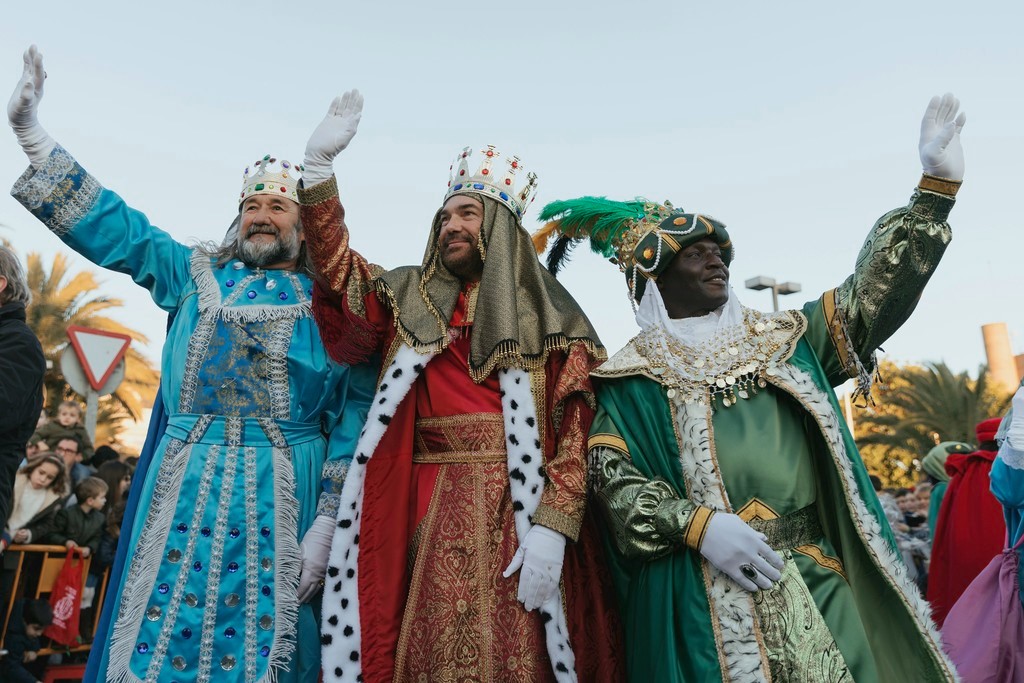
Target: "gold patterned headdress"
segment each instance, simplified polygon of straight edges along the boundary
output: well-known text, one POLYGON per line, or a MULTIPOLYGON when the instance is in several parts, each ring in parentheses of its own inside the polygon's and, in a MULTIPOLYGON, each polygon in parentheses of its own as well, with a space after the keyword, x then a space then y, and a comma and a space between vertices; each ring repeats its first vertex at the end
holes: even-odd
POLYGON ((550 221, 533 236, 538 254, 544 251, 551 236, 557 232, 558 240, 546 259, 549 270, 556 275, 573 245, 588 238, 593 251, 610 259, 617 264, 626 277, 631 299, 635 304, 642 298, 648 280, 653 280, 664 271, 676 253, 701 239, 710 238, 720 245, 723 262, 729 264, 734 256, 734 250, 724 224, 706 215, 685 213, 667 201, 661 204, 639 199, 629 202, 619 202, 600 197, 584 197, 576 199, 552 202, 543 208, 539 219, 550 221))

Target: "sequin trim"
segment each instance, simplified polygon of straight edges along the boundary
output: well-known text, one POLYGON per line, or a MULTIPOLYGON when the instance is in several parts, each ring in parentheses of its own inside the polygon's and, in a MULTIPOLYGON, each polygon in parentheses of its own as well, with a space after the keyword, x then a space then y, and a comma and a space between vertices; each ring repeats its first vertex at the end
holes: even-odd
MULTIPOLYGON (((208 560, 208 573, 203 618, 197 681, 209 681, 211 677, 210 669, 212 665, 213 648, 216 626, 221 568, 223 559, 225 538, 227 533, 227 516, 232 504, 231 495, 220 497, 216 516, 210 556, 208 560)), ((237 460, 237 448, 229 447, 225 458, 221 484, 222 490, 228 492, 233 491, 234 480, 237 460)), ((211 449, 211 459, 218 460, 211 449)), ((193 521, 193 535, 198 524, 193 521)), ((183 565, 182 570, 187 572, 189 566, 183 565)))
POLYGON ((335 518, 340 505, 340 494, 343 488, 345 479, 349 470, 350 460, 328 460, 322 470, 323 491, 320 495, 317 507, 316 515, 335 518))
POLYGON ((61 145, 56 145, 44 164, 41 168, 37 169, 30 166, 18 179, 12 189, 11 194, 17 198, 31 212, 41 207, 46 199, 50 197, 58 184, 63 181, 76 164, 75 160, 61 145))
POLYGON ((53 232, 59 237, 66 235, 94 206, 102 190, 102 185, 79 165, 69 153, 58 144, 40 169, 28 168, 12 188, 12 195, 41 220, 53 232))
MULTIPOLYGON (((203 415, 196 422, 185 441, 170 439, 157 476, 157 480, 138 542, 127 572, 136 580, 126 583, 121 596, 109 646, 110 656, 108 671, 111 678, 137 683, 140 679, 130 670, 131 659, 159 567, 168 532, 172 523, 178 494, 191 451, 191 444, 200 440, 212 421, 212 416, 203 415)), ((165 616, 166 620, 174 620, 178 605, 170 604, 165 616)))
POLYGON ((271 399, 272 416, 277 419, 289 419, 291 414, 290 407, 291 396, 290 391, 288 367, 288 354, 293 333, 294 323, 293 319, 285 319, 276 322, 272 328, 266 348, 267 360, 266 359, 268 386, 271 399))
POLYGON ((183 413, 190 413, 192 408, 198 388, 198 376, 209 349, 215 328, 216 322, 212 316, 202 314, 199 322, 191 334, 188 345, 184 373, 181 383, 179 399, 178 412, 183 413))
MULTIPOLYGON (((190 526, 192 530, 181 558, 179 572, 166 611, 166 615, 146 676, 146 683, 155 683, 160 680, 160 671, 166 657, 171 638, 188 579, 196 544, 196 529, 200 526, 209 496, 217 463, 219 462, 219 447, 213 447, 207 458, 201 477, 195 508, 190 526)), ((139 581, 148 592, 143 595, 143 601, 140 608, 144 607, 151 591, 160 562, 159 557, 171 523, 177 500, 176 496, 167 509, 166 519, 158 537, 160 542, 148 579, 139 581)), ((181 477, 184 473, 187 457, 182 463, 181 471, 175 483, 174 491, 180 491, 181 477)), ((143 533, 151 527, 152 516, 146 520, 143 533)), ((183 452, 192 453, 190 448, 183 452)), ((134 632, 138 634, 137 624, 134 632)), ((142 555, 136 551, 136 557, 142 555)), ((143 545, 140 538, 139 546, 143 545)), ((133 571, 130 575, 137 576, 133 571)))
MULTIPOLYGON (((246 517, 247 521, 246 530, 245 563, 246 567, 245 610, 245 673, 246 681, 254 681, 256 674, 256 628, 259 593, 259 569, 258 565, 259 545, 257 523, 257 486, 256 449, 247 446, 244 450, 244 484, 246 517)), ((275 507, 279 503, 275 500, 275 507)))

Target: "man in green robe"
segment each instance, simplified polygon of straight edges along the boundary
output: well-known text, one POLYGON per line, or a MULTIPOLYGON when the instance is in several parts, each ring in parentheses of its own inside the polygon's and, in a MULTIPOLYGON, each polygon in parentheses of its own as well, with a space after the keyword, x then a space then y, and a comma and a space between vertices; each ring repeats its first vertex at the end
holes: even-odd
POLYGON ((899 559, 896 544, 832 390, 853 376, 868 390, 874 351, 907 319, 952 236, 946 219, 964 171, 958 132, 965 121, 956 98, 933 98, 922 124, 920 149, 925 173, 908 206, 885 214, 873 227, 849 279, 800 309, 767 314, 742 307, 727 281, 734 249, 723 224, 707 216, 685 213, 668 205, 586 198, 550 204, 541 216, 552 221, 540 233, 561 235, 548 260, 553 267, 573 242, 589 237, 593 249, 620 262, 635 302, 642 332, 592 375, 598 380, 598 412, 590 434, 591 481, 606 523, 607 541, 627 638, 627 664, 631 681, 942 681, 956 678, 924 602, 899 559))

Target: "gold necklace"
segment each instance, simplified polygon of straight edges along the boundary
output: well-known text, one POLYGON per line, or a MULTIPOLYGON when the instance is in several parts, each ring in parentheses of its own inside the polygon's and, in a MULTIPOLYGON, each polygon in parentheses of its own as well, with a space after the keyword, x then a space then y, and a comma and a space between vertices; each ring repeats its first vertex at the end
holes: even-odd
POLYGON ((727 329, 696 346, 685 345, 658 326, 640 334, 635 340, 635 348, 648 361, 652 372, 666 388, 667 397, 674 400, 678 394, 686 404, 710 405, 714 408, 717 398, 726 409, 737 404, 740 399, 748 399, 767 386, 767 378, 778 374, 778 364, 784 361, 780 352, 794 337, 793 332, 799 332, 791 316, 785 312, 781 314, 765 314, 745 308, 743 323, 727 329))

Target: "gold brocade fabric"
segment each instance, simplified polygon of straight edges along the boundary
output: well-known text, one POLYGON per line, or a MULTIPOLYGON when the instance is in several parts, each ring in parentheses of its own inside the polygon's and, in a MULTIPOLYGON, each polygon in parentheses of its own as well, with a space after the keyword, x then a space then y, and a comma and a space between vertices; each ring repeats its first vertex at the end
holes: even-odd
POLYGON ((501 576, 518 547, 505 462, 489 464, 443 464, 440 468, 429 508, 418 529, 412 576, 398 645, 394 681, 501 681, 511 683, 554 680, 546 650, 543 627, 538 611, 526 612, 517 601, 518 573, 507 579, 501 576))
MULTIPOLYGON (((470 375, 479 383, 497 367, 517 367, 528 369, 542 366, 549 352, 555 350, 568 351, 573 342, 583 344, 595 360, 604 360, 608 355, 583 311, 561 284, 541 266, 528 233, 502 204, 485 197, 479 197, 484 203, 482 236, 486 254, 473 323, 474 329, 469 360, 470 375)), ((448 325, 463 285, 462 281, 442 266, 436 246, 440 228, 439 210, 434 218, 422 265, 397 268, 381 275, 376 282, 378 294, 395 315, 399 335, 413 348, 439 350, 448 344, 448 325)))
POLYGON ((461 463, 476 462, 507 463, 507 455, 505 447, 503 414, 477 413, 441 417, 421 418, 416 420, 413 459, 414 463, 461 463))
POLYGON ((772 680, 790 683, 852 683, 853 679, 831 632, 818 609, 789 551, 782 551, 785 562, 781 579, 773 589, 752 593, 758 620, 762 635, 772 680))

